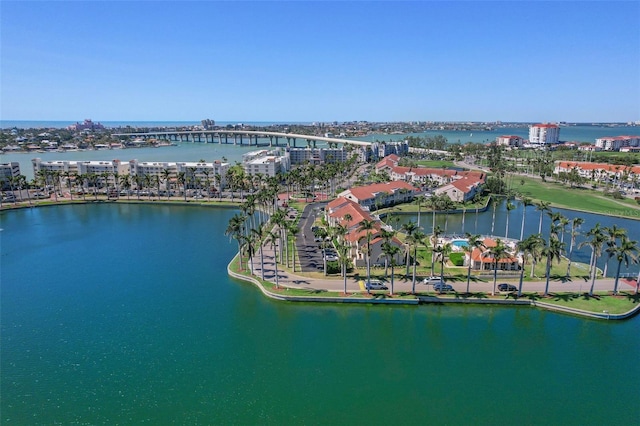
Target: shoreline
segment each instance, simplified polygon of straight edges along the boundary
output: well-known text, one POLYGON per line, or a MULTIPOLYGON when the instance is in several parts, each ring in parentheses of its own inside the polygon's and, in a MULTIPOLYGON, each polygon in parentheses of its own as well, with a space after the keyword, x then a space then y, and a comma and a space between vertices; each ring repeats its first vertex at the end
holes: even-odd
MULTIPOLYGON (((274 300, 290 302, 337 303, 347 303, 399 305, 406 305, 437 304, 441 305, 450 304, 490 305, 511 306, 526 306, 587 318, 605 320, 620 320, 629 319, 640 313, 640 304, 626 312, 615 314, 604 312, 600 313, 533 300, 492 298, 476 299, 442 297, 426 295, 415 295, 415 299, 391 299, 384 297, 375 298, 371 297, 366 298, 342 296, 297 296, 274 293, 265 288, 256 277, 232 271, 232 263, 237 260, 237 255, 228 263, 227 270, 230 277, 253 284, 267 297, 274 300)), ((289 288, 282 284, 281 288, 289 288)), ((313 281, 312 277, 306 279, 313 281)))

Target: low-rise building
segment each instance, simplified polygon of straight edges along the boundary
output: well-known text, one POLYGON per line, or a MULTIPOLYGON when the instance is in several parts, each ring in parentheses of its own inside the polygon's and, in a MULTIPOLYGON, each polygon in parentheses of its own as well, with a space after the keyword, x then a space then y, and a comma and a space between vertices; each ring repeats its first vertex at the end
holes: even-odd
POLYGON ((415 187, 407 182, 399 181, 393 181, 386 183, 380 183, 364 186, 353 187, 338 194, 338 197, 343 197, 355 202, 367 210, 373 210, 391 206, 412 201, 415 196, 417 191, 415 187))
POLYGON ((624 148, 633 147, 640 147, 640 136, 617 136, 615 137, 605 137, 596 139, 595 146, 603 150, 608 151, 620 151, 624 148))
POLYGON ((522 137, 514 135, 504 135, 496 138, 496 141, 497 145, 513 147, 519 147, 524 145, 524 140, 522 137))

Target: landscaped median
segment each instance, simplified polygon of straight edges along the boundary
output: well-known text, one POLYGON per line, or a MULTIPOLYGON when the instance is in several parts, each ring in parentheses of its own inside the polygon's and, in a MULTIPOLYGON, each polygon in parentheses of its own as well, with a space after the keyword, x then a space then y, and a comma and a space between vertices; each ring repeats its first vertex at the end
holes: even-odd
POLYGON ((391 297, 386 291, 356 292, 347 294, 314 288, 294 288, 282 285, 278 287, 273 283, 256 277, 247 269, 241 271, 238 267, 237 254, 228 265, 228 273, 232 277, 255 284, 266 296, 277 300, 297 302, 363 303, 368 304, 396 304, 407 305, 430 304, 454 304, 501 305, 520 306, 525 305, 575 315, 606 320, 631 318, 640 311, 640 295, 629 292, 621 292, 617 297, 603 291, 590 296, 586 293, 555 293, 545 297, 537 293, 524 293, 519 299, 512 293, 493 296, 483 292, 473 293, 445 293, 421 292, 414 294, 400 292, 391 297))

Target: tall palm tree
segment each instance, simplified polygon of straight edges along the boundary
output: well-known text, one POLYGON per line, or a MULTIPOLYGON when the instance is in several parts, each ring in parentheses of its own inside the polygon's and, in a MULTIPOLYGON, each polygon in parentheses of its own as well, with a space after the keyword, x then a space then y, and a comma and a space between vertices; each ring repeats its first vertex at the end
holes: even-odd
POLYGON ((540 201, 539 202, 535 204, 536 208, 536 210, 540 211, 540 215, 539 226, 538 234, 542 234, 542 222, 544 213, 550 211, 550 202, 540 201))
POLYGON ((242 253, 242 238, 244 235, 244 230, 245 220, 243 216, 238 213, 231 218, 225 231, 225 235, 229 236, 229 237, 237 240, 238 246, 239 264, 238 266, 241 271, 243 270, 242 253))
POLYGON ((509 253, 508 253, 506 245, 502 241, 501 239, 497 239, 495 246, 489 248, 489 251, 493 259, 494 267, 494 275, 492 295, 495 295, 496 290, 497 276, 497 270, 499 261, 508 257, 509 257, 509 253))
POLYGON ((610 259, 615 251, 615 247, 617 246, 618 239, 620 239, 627 236, 627 233, 626 229, 621 228, 614 224, 612 226, 603 228, 604 234, 605 232, 607 251, 608 256, 606 258, 603 274, 603 278, 607 278, 608 264, 610 259))
POLYGON ((606 241, 606 237, 599 223, 596 223, 596 225, 588 231, 585 235, 588 239, 580 244, 579 247, 587 245, 591 248, 590 271, 591 285, 589 295, 592 296, 593 294, 597 272, 596 271, 596 260, 601 254, 602 248, 606 241))
POLYGON ((511 203, 512 202, 508 199, 507 198, 506 208, 507 212, 506 221, 505 235, 505 239, 508 239, 509 221, 510 216, 510 212, 516 208, 515 204, 511 203))
POLYGON ((577 217, 571 221, 571 229, 570 236, 571 238, 570 243, 570 247, 568 257, 568 261, 566 277, 570 277, 570 274, 572 258, 573 250, 576 242, 576 238, 579 233, 578 228, 584 223, 584 219, 577 217))
POLYGON ((498 203, 499 202, 495 199, 493 199, 492 202, 493 211, 492 215, 491 234, 492 236, 494 233, 494 228, 495 222, 496 210, 498 203))
POLYGON ((517 244, 517 248, 522 254, 522 265, 520 273, 519 285, 518 290, 518 298, 522 295, 523 280, 526 267, 526 262, 528 257, 531 256, 533 257, 535 252, 538 247, 544 246, 544 241, 541 241, 541 237, 540 234, 534 234, 529 236, 524 240, 520 240, 517 244))
POLYGON ((370 246, 372 234, 372 231, 376 229, 375 227, 376 221, 368 219, 363 219, 359 224, 356 232, 366 232, 364 239, 366 240, 366 260, 367 280, 367 284, 370 280, 370 254, 371 256, 370 246))
POLYGON ((398 254, 400 250, 398 246, 389 242, 384 242, 382 245, 382 252, 385 256, 386 260, 386 264, 390 264, 391 266, 390 294, 392 297, 394 290, 394 267, 396 263, 395 258, 397 254, 398 254))
POLYGON ((164 168, 161 172, 161 180, 165 183, 165 187, 167 196, 167 200, 169 200, 170 196, 170 188, 171 190, 170 180, 172 175, 172 171, 168 168, 164 168))
POLYGON ((413 246, 413 262, 412 285, 412 293, 415 293, 416 278, 417 260, 417 249, 419 245, 424 245, 425 241, 426 235, 425 233, 418 229, 413 234, 410 238, 413 246))
MULTIPOLYGON (((406 240, 410 240, 413 234, 413 233, 417 231, 418 227, 417 223, 410 221, 411 222, 404 223, 401 227, 402 231, 406 234, 406 240)), ((409 275, 410 257, 411 250, 406 250, 406 260, 405 262, 406 266, 406 270, 405 274, 408 278, 409 275)))
POLYGON ((436 226, 430 240, 432 251, 431 271, 431 275, 434 275, 435 266, 434 262, 435 258, 434 251, 438 244, 439 237, 442 233, 441 227, 437 226, 436 226))
POLYGON ((526 197, 522 197, 521 202, 521 203, 523 210, 521 227, 520 236, 520 241, 522 241, 524 236, 525 221, 526 215, 526 208, 529 206, 533 205, 532 201, 530 198, 526 197))
POLYGON ((564 244, 556 237, 558 236, 551 235, 549 240, 549 244, 543 249, 543 254, 546 258, 546 272, 545 274, 546 278, 544 296, 548 296, 548 290, 550 279, 551 266, 554 260, 560 261, 563 248, 564 244))
POLYGON ((253 240, 257 243, 260 254, 261 275, 261 279, 264 280, 264 265, 263 246, 262 242, 266 235, 266 231, 264 227, 264 223, 259 223, 257 227, 251 229, 251 233, 253 240))
POLYGON ((421 227, 420 223, 421 223, 420 217, 421 219, 421 208, 423 204, 427 201, 427 198, 423 195, 419 195, 415 197, 414 202, 418 207, 417 225, 419 229, 421 227))
POLYGON ((279 288, 279 279, 278 264, 276 256, 278 241, 280 237, 279 233, 275 232, 272 231, 267 233, 267 238, 265 242, 270 243, 273 251, 274 268, 275 276, 275 280, 276 288, 279 288))
POLYGON ((478 234, 473 235, 469 233, 466 233, 467 245, 463 246, 463 250, 468 254, 469 260, 468 258, 467 282, 466 293, 469 294, 470 284, 470 279, 472 264, 472 254, 475 249, 480 249, 485 248, 483 238, 478 234))
MULTIPOLYGON (((385 229, 381 229, 380 235, 384 242, 388 244, 395 235, 396 231, 392 230, 390 231, 385 229)), ((389 264, 387 255, 386 257, 385 255, 385 278, 387 277, 388 267, 389 264)))
POLYGON ((344 287, 344 294, 347 295, 347 269, 349 262, 350 247, 343 241, 339 241, 336 245, 336 249, 338 256, 338 263, 340 264, 344 287))
MULTIPOLYGON (((443 283, 444 281, 444 262, 446 257, 451 253, 452 247, 451 243, 446 243, 440 245, 434 249, 434 253, 437 253, 438 255, 441 266, 440 275, 440 282, 443 283)), ((438 292, 441 293, 444 287, 441 285, 438 292)))
POLYGON ((637 241, 629 240, 627 236, 623 235, 621 238, 619 245, 609 248, 610 253, 610 257, 614 257, 618 262, 615 278, 613 293, 614 295, 618 293, 618 285, 621 265, 624 261, 626 267, 630 262, 637 263, 638 259, 638 245, 637 241))

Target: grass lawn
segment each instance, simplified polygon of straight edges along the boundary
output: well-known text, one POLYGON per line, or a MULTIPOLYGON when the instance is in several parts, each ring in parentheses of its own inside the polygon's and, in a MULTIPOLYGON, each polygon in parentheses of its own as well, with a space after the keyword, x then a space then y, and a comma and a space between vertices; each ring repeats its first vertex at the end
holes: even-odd
POLYGON ((552 203, 552 207, 558 207, 579 210, 601 214, 612 215, 640 219, 640 206, 633 200, 629 199, 615 200, 609 197, 604 196, 602 192, 586 188, 571 188, 563 184, 549 181, 544 182, 540 179, 521 176, 514 176, 514 189, 523 194, 533 199, 545 201, 552 203))
POLYGON ((441 160, 419 160, 418 159, 417 164, 424 167, 433 168, 440 168, 444 167, 447 168, 451 168, 456 167, 453 161, 441 160))
POLYGON ((619 314, 627 312, 637 306, 640 301, 640 295, 636 295, 629 291, 627 292, 620 292, 618 296, 614 296, 607 293, 596 292, 593 296, 589 296, 588 293, 564 293, 552 294, 550 298, 540 299, 542 301, 548 303, 593 312, 600 313, 607 311, 612 314, 619 314))

